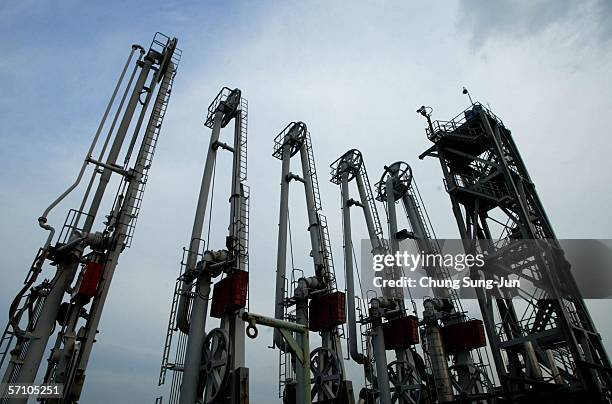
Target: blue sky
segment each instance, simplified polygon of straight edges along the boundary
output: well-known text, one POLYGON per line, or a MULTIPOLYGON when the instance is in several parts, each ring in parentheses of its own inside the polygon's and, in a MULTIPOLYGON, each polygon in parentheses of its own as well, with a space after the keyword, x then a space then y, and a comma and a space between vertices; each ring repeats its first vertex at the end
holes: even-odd
MULTIPOLYGON (((608 206, 612 206, 612 174, 607 163, 612 146, 607 118, 612 107, 611 9, 605 0, 580 2, 545 0, 501 3, 473 0, 431 4, 390 1, 377 4, 366 2, 97 2, 4 1, 0 7, 0 81, 4 93, 0 101, 0 265, 5 276, 0 286, 0 308, 8 306, 45 234, 35 224, 41 212, 74 178, 132 43, 148 45, 155 31, 178 37, 183 55, 132 248, 122 256, 101 325, 84 392, 84 403, 150 402, 157 395, 156 382, 171 293, 182 247, 188 240, 209 132, 203 125, 205 109, 222 86, 240 87, 249 102, 249 183, 252 189, 251 244, 252 310, 272 314, 271 287, 274 270, 280 166, 271 156, 273 138, 289 121, 304 120, 311 131, 319 173, 324 212, 328 217, 338 272, 342 270, 339 189, 328 181, 327 165, 351 147, 362 150, 372 181, 380 176, 384 163, 406 159, 412 166, 438 236, 445 238, 458 236, 437 161, 420 161, 415 157, 429 146, 421 119, 413 111, 422 104, 432 105, 435 118, 449 118, 463 109, 467 101, 459 92, 465 84, 475 98, 488 103, 512 130, 559 238, 612 238, 608 206)), ((272 402, 276 396, 276 352, 266 349, 271 339, 264 331, 258 340, 249 342, 252 403, 272 402)), ((612 324, 605 322, 605 302, 593 303, 593 316, 609 346, 612 324)), ((213 222, 220 243, 225 230, 226 195, 218 191, 219 219, 213 222)), ((296 229, 304 228, 302 192, 292 192, 296 229)), ((296 260, 301 267, 308 268, 306 231, 294 238, 302 250, 296 260)), ((59 225, 75 202, 69 198, 49 219, 59 225)), ((227 178, 229 158, 220 159, 220 179, 227 178)), ((362 377, 349 368, 357 385, 362 377)), ((0 321, 6 320, 6 310, 1 310, 0 321)))

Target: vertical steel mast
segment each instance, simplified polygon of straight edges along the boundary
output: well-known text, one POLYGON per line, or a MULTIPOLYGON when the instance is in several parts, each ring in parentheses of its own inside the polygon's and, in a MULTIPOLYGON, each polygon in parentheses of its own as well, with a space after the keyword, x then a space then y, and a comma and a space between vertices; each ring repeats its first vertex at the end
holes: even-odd
MULTIPOLYGON (((361 316, 360 321, 365 330, 362 334, 365 339, 361 339, 363 353, 359 352, 357 340, 357 324, 355 304, 359 296, 355 294, 353 256, 354 252, 352 238, 350 207, 355 206, 362 208, 368 231, 373 254, 386 254, 388 250, 383 233, 369 181, 361 153, 353 148, 331 164, 331 182, 341 186, 342 211, 344 240, 344 259, 347 294, 347 304, 349 339, 349 350, 350 356, 356 363, 364 365, 366 388, 360 392, 360 403, 365 400, 372 401, 378 396, 380 403, 385 404, 391 403, 391 396, 387 366, 387 361, 382 326, 382 318, 387 304, 393 307, 396 299, 395 289, 386 287, 382 289, 383 296, 372 298, 367 317, 361 316), (356 181, 360 197, 359 201, 349 198, 349 182, 354 179, 356 181)), ((384 272, 385 279, 392 279, 392 273, 384 272)))
POLYGON ((245 331, 242 316, 248 300, 248 217, 249 191, 245 183, 247 176, 247 127, 248 105, 240 90, 224 87, 210 105, 205 125, 212 130, 188 249, 184 249, 180 275, 177 280, 170 314, 159 379, 160 386, 165 383, 167 370, 173 371, 169 402, 185 404, 206 403, 248 404, 248 370, 245 366, 244 353, 245 331), (221 149, 229 152, 233 155, 230 195, 230 212, 228 232, 223 248, 214 251, 210 243, 210 234, 203 234, 205 217, 209 212, 209 221, 213 218, 212 206, 207 205, 214 191, 217 153, 221 149), (220 132, 234 120, 233 142, 229 144, 220 141, 220 132), (220 326, 205 332, 208 315, 220 319, 220 326), (211 298, 211 285, 218 276, 223 277, 215 283, 211 298), (170 355, 174 345, 174 362, 170 362, 170 355), (209 313, 208 301, 212 301, 209 313), (173 337, 178 331, 178 339, 173 337))
MULTIPOLYGON (((427 364, 432 374, 432 399, 441 402, 448 402, 457 399, 473 401, 481 400, 485 396, 483 386, 491 386, 480 352, 475 351, 476 359, 471 351, 485 345, 484 330, 481 320, 468 320, 455 289, 443 287, 433 287, 433 296, 424 299, 423 330, 423 348, 427 364), (457 334, 472 335, 482 337, 471 340, 457 334), (453 359, 452 363, 447 362, 452 355, 453 359)), ((385 203, 390 227, 394 230, 396 243, 409 239, 414 240, 420 254, 426 255, 440 256, 442 252, 431 226, 410 166, 404 162, 396 162, 385 167, 381 179, 376 185, 378 201, 385 203), (396 209, 398 200, 402 203, 410 229, 399 230, 396 209)), ((433 265, 424 266, 425 273, 432 279, 441 280, 451 279, 449 271, 441 262, 435 260, 433 265)))
POLYGON ((430 108, 422 107, 417 111, 428 119, 427 137, 435 144, 419 157, 431 156, 439 159, 444 176, 444 181, 467 253, 484 253, 486 265, 480 269, 472 267, 471 276, 475 279, 518 279, 522 285, 513 291, 499 288, 491 290, 477 288, 479 303, 504 395, 513 400, 572 402, 610 402, 612 384, 610 363, 601 339, 595 328, 536 190, 510 132, 499 118, 479 103, 474 103, 451 121, 430 121, 430 108))
MULTIPOLYGON (((345 314, 344 310, 345 298, 342 292, 337 291, 335 274, 326 220, 321 213, 321 202, 318 186, 318 182, 310 136, 306 126, 303 122, 292 122, 276 137, 273 156, 282 161, 281 190, 276 280, 275 319, 293 321, 306 326, 312 331, 320 332, 322 345, 311 352, 311 370, 313 374, 312 398, 314 402, 339 403, 349 403, 354 401, 351 383, 345 379, 342 349, 340 344, 341 330, 339 326, 345 322, 345 314), (296 269, 292 268, 291 278, 287 277, 287 258, 289 211, 288 203, 289 193, 289 183, 294 180, 304 184, 311 245, 311 254, 314 266, 314 276, 296 276, 296 269), (302 176, 290 172, 290 158, 299 153, 301 162, 302 176), (289 296, 289 286, 293 291, 293 295, 289 296)), ((304 392, 311 387, 298 385, 303 378, 303 366, 295 366, 296 355, 281 337, 279 330, 275 330, 274 345, 280 349, 280 383, 282 392, 288 400, 295 394, 297 402, 304 402, 304 392)), ((296 335, 299 341, 300 335, 296 335)))
MULTIPOLYGON (((390 247, 385 239, 362 155, 358 150, 353 149, 348 151, 331 164, 331 182, 341 186, 344 239, 344 253, 348 298, 349 326, 349 342, 351 357, 358 363, 365 363, 366 388, 359 394, 363 402, 400 403, 418 402, 421 396, 421 367, 422 361, 411 347, 418 343, 418 320, 413 316, 407 316, 404 304, 403 289, 396 287, 382 286, 382 296, 371 297, 367 317, 361 316, 360 321, 365 328, 363 333, 365 357, 357 351, 356 334, 355 304, 353 252, 350 207, 360 207, 363 211, 373 255, 389 255, 390 247), (359 197, 358 201, 349 197, 349 184, 352 180, 356 181, 359 197), (395 350, 396 361, 387 364, 386 350, 395 350), (371 375, 372 370, 369 362, 375 363, 376 376, 371 375)), ((400 276, 399 269, 395 267, 386 267, 381 276, 386 280, 395 280, 400 276)))
POLYGON ((157 141, 169 99, 180 53, 176 46, 176 41, 157 32, 148 51, 137 45, 133 47, 75 182, 47 208, 39 220, 39 225, 50 233, 45 245, 39 250, 22 288, 9 308, 9 323, 2 339, 2 364, 9 350, 12 342, 16 341, 1 381, 11 383, 32 383, 35 379, 50 336, 57 324, 59 330, 49 358, 44 381, 64 384, 64 397, 60 402, 74 402, 79 399, 85 376, 85 372, 110 284, 121 253, 131 243, 157 141), (78 186, 90 164, 94 167, 79 209, 70 210, 59 237, 55 240, 55 229, 46 221, 50 211, 78 186), (120 179, 120 184, 110 212, 103 224, 102 231, 95 231, 99 210, 109 183, 115 173, 120 179), (37 279, 45 269, 45 263, 57 267, 54 276, 34 286, 37 279), (130 127, 133 129, 129 146, 125 152, 123 162, 118 161, 130 127), (136 50, 139 56, 126 84, 123 83, 136 50), (104 125, 114 107, 115 112, 109 128, 104 125), (115 102, 122 86, 125 90, 117 107, 115 102), (107 129, 107 134, 102 145, 99 144, 100 136, 107 129), (141 142, 134 159, 133 152, 139 138, 141 142), (66 293, 71 293, 69 301, 63 301, 66 293), (141 127, 148 115, 148 119, 144 132, 141 127), (99 150, 99 155, 96 159, 92 153, 99 150), (89 195, 97 180, 95 192, 89 195), (152 102, 151 112, 147 113, 152 102))

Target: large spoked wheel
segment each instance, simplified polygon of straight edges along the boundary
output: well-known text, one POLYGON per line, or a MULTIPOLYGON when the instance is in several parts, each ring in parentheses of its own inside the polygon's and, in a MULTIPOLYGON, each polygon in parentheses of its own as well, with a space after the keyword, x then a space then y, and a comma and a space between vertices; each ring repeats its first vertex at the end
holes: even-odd
POLYGON ((204 341, 200 379, 200 383, 203 391, 204 404, 211 404, 217 402, 221 397, 225 388, 230 370, 230 342, 229 335, 225 329, 215 328, 209 332, 204 341))
POLYGON ((337 398, 341 393, 343 375, 341 366, 337 356, 331 349, 320 347, 312 351, 310 358, 310 362, 312 377, 311 381, 312 383, 311 396, 314 403, 316 398, 317 402, 326 402, 337 398))
POLYGON ((307 134, 307 129, 306 125, 302 122, 295 122, 290 124, 285 135, 283 139, 284 145, 283 147, 290 147, 290 156, 293 156, 298 153, 303 143, 305 142, 307 134))
POLYGON ((382 201, 387 201, 387 191, 386 187, 387 181, 391 178, 393 182, 394 200, 400 199, 408 190, 411 184, 413 176, 411 168, 406 162, 399 161, 385 167, 385 170, 380 180, 376 185, 377 191, 377 200, 382 201))
POLYGON ((346 172, 349 174, 347 180, 350 181, 358 174, 363 164, 363 159, 362 155, 360 151, 355 149, 351 149, 344 154, 338 161, 337 169, 339 173, 346 172))
POLYGON ((414 368, 405 361, 395 361, 388 364, 388 371, 389 379, 392 391, 392 403, 403 404, 416 404, 420 402, 422 385, 417 382, 414 368))

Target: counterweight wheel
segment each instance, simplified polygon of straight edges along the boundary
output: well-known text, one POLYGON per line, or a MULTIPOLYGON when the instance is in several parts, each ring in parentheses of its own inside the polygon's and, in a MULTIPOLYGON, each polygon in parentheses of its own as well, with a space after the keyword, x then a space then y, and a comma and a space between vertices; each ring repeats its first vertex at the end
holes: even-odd
POLYGON ((205 339, 202 354, 202 363, 200 375, 200 391, 203 395, 203 403, 210 404, 218 402, 222 397, 230 371, 230 341, 228 332, 220 328, 215 328, 209 332, 205 339))
POLYGON ((394 200, 399 200, 409 189, 413 179, 411 167, 406 162, 399 161, 387 166, 386 166, 383 174, 380 180, 376 185, 376 190, 377 194, 376 199, 380 201, 386 201, 386 183, 389 178, 393 178, 394 200))
POLYGON ((307 129, 306 125, 302 122, 293 122, 285 129, 286 133, 283 139, 284 147, 290 147, 290 156, 293 156, 298 153, 303 143, 305 142, 307 134, 307 129))
POLYGON ((388 372, 392 395, 391 399, 392 403, 403 404, 417 404, 421 402, 422 385, 417 382, 415 370, 407 361, 394 361, 388 364, 388 372))
POLYGON ((332 168, 335 168, 332 172, 332 176, 340 178, 341 174, 347 172, 348 176, 347 180, 350 181, 355 178, 356 175, 358 175, 363 165, 363 159, 362 155, 360 151, 356 149, 351 149, 339 158, 336 162, 332 163, 332 168))
POLYGON ((341 392, 343 376, 342 369, 338 358, 335 352, 328 348, 320 347, 312 351, 310 356, 312 379, 311 378, 312 385, 311 396, 314 402, 327 402, 340 396, 341 392))

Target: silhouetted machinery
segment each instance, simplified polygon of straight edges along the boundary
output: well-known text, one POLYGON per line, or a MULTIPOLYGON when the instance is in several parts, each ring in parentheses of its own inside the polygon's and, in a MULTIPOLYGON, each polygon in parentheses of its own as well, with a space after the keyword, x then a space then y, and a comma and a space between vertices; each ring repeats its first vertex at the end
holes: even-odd
MULTIPOLYGON (((383 286, 380 297, 374 290, 368 290, 368 310, 359 306, 361 329, 362 353, 358 350, 355 312, 357 295, 354 290, 354 251, 353 247, 350 208, 357 207, 363 212, 373 255, 389 254, 391 249, 384 237, 377 210, 362 155, 358 150, 351 149, 331 164, 331 182, 340 185, 341 189, 344 238, 344 258, 348 304, 347 303, 350 356, 356 362, 364 366, 366 388, 360 393, 360 400, 367 402, 392 403, 402 403, 419 402, 422 394, 422 385, 423 361, 413 347, 419 342, 418 329, 418 319, 414 316, 409 315, 404 305, 403 289, 396 287, 383 286), (349 183, 353 179, 357 185, 359 199, 355 200, 349 197, 349 183), (396 360, 388 364, 386 350, 394 350, 396 360)), ((401 268, 384 268, 382 276, 385 280, 399 279, 401 275, 401 268)), ((361 303, 365 299, 362 292, 361 303)))
MULTIPOLYGON (((171 93, 174 78, 181 52, 176 47, 177 40, 157 32, 148 51, 138 45, 133 46, 75 182, 50 205, 38 220, 41 227, 49 232, 46 243, 38 251, 22 288, 9 308, 9 322, 1 340, 3 383, 34 383, 52 333, 57 330, 48 359, 43 382, 62 384, 63 398, 47 399, 48 402, 72 403, 79 400, 85 377, 86 370, 111 282, 121 254, 131 244, 157 142, 171 93), (48 221, 47 216, 63 199, 80 185, 88 167, 93 167, 89 181, 83 192, 80 208, 70 210, 58 237, 55 229, 48 221), (106 198, 108 185, 117 178, 118 188, 113 200, 106 198), (99 210, 103 203, 111 208, 102 224, 99 219, 99 210), (48 276, 49 266, 55 267, 55 273, 48 276), (11 357, 4 367, 7 354, 11 357), (129 70, 136 56, 134 67, 129 70)), ((15 399, 10 402, 26 402, 27 398, 15 399)), ((5 397, 0 400, 3 404, 9 400, 5 397)))
MULTIPOLYGON (((409 165, 400 161, 386 166, 373 194, 361 152, 352 148, 331 164, 331 182, 341 187, 346 294, 338 290, 327 221, 323 215, 310 133, 303 122, 290 122, 274 140, 273 156, 282 162, 274 317, 249 313, 249 190, 247 186, 247 102, 239 89, 223 88, 209 106, 205 122, 211 133, 189 244, 184 250, 172 302, 158 385, 162 386, 171 371, 168 402, 186 404, 249 404, 249 371, 245 363, 245 336, 258 337, 257 325, 274 328, 273 347, 279 350, 279 396, 285 404, 354 404, 353 386, 346 373, 342 345, 346 323, 349 358, 363 366, 365 385, 359 394, 359 404, 496 403, 562 402, 567 403, 612 403, 612 369, 604 348, 509 129, 491 111, 477 102, 450 121, 431 121, 431 108, 423 106, 417 111, 428 120, 427 136, 434 145, 419 157, 438 157, 466 254, 484 256, 484 266, 468 268, 472 281, 521 280, 517 288, 475 288, 483 320, 469 318, 455 289, 437 286, 423 300, 423 315, 420 319, 412 295, 404 296, 404 288, 386 283, 378 290, 355 290, 356 259, 352 239, 351 208, 359 208, 365 220, 372 256, 400 254, 404 243, 412 243, 422 255, 442 254, 409 165), (295 267, 289 212, 289 191, 291 182, 304 185, 312 274, 295 267), (218 151, 232 153, 228 230, 219 246, 211 233, 212 210, 218 151), (385 239, 375 200, 385 204, 389 235, 385 239), (401 229, 396 206, 404 207, 407 229, 401 229), (220 140, 221 131, 233 122, 229 143, 220 140), (299 155, 301 172, 291 172, 291 159, 299 155), (489 372, 488 353, 492 354, 498 383, 489 372), (350 182, 355 182, 359 198, 350 198, 350 182), (311 343, 311 332, 319 333, 311 343)), ((37 221, 50 235, 38 251, 23 286, 9 308, 9 322, 0 341, 1 403, 8 403, 6 385, 34 383, 51 335, 55 332, 43 381, 63 385, 63 398, 38 399, 50 403, 78 403, 102 312, 121 253, 131 244, 153 158, 180 57, 175 40, 157 32, 148 50, 134 44, 75 182, 48 207, 37 221), (79 186, 88 167, 94 167, 78 208, 70 210, 59 234, 48 222, 48 213, 79 186), (108 185, 115 179, 119 187, 113 199, 106 198, 108 185), (100 209, 109 206, 105 221, 99 217, 100 209), (54 274, 44 275, 53 266, 54 274)), ((425 275, 434 280, 450 280, 449 269, 442 263, 424 266, 425 275)), ((403 267, 395 263, 382 269, 381 279, 389 282, 405 278, 403 267)), ((10 401, 26 403, 26 397, 10 401)))
MULTIPOLYGON (((485 393, 493 387, 488 373, 489 369, 486 362, 486 353, 477 349, 487 346, 482 321, 468 318, 455 289, 448 287, 432 287, 433 296, 425 297, 423 303, 424 307, 422 327, 424 359, 430 374, 428 386, 432 401, 449 402, 454 400, 479 401, 486 397, 485 393)), ((391 244, 394 252, 400 251, 400 242, 410 239, 414 241, 417 251, 424 256, 442 256, 443 252, 434 232, 411 169, 407 163, 399 161, 385 167, 380 181, 376 184, 377 200, 385 204, 389 224, 391 244), (398 230, 398 221, 396 206, 399 201, 403 206, 409 228, 398 230)), ((423 265, 426 274, 431 280, 451 280, 450 270, 437 260, 433 264, 423 265)))
POLYGON ((275 139, 273 156, 282 161, 278 244, 277 257, 275 309, 275 319, 298 323, 321 335, 321 345, 310 353, 311 386, 302 386, 304 368, 296 365, 296 349, 282 339, 280 329, 275 329, 274 346, 280 350, 280 392, 285 403, 308 402, 306 390, 310 390, 311 402, 330 403, 353 403, 352 383, 345 378, 341 341, 342 326, 345 322, 345 295, 337 290, 335 274, 326 218, 320 212, 322 208, 312 145, 308 130, 304 122, 291 122, 275 139), (293 180, 304 185, 310 242, 314 271, 313 276, 305 276, 304 272, 296 268, 291 268, 291 275, 287 276, 287 253, 289 224, 289 185, 293 180), (301 175, 290 172, 290 159, 299 154, 301 164, 301 175))
POLYGON ((607 402, 611 400, 612 374, 609 359, 574 280, 567 262, 510 131, 496 115, 480 103, 473 104, 450 121, 430 121, 431 107, 421 107, 417 112, 428 118, 427 137, 435 144, 419 157, 431 156, 439 159, 444 177, 444 182, 467 254, 483 253, 485 257, 485 267, 470 269, 472 279, 497 280, 503 278, 521 280, 518 288, 476 289, 484 323, 502 390, 497 394, 508 402, 553 402, 576 403, 607 402))

